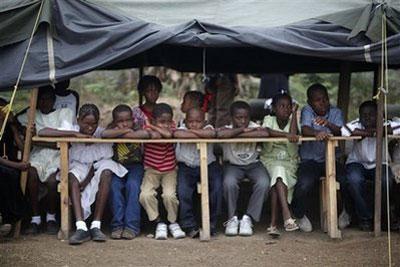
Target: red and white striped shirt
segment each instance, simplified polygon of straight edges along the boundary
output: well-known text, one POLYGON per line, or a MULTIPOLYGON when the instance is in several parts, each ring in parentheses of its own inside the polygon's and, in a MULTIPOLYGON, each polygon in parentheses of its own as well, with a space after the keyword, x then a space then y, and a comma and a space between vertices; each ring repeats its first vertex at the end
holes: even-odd
POLYGON ((160 172, 165 172, 170 171, 176 168, 176 161, 175 152, 173 144, 169 143, 148 143, 144 145, 144 164, 145 168, 148 167, 152 168, 160 172))

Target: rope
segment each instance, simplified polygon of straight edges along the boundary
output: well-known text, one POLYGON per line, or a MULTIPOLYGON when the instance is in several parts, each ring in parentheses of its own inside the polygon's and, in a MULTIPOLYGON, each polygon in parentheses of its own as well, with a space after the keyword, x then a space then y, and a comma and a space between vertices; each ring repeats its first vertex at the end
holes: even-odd
POLYGON ((2 112, 6 112, 6 115, 3 122, 0 132, 0 140, 2 139, 5 129, 14 101, 17 90, 20 82, 25 65, 31 45, 35 31, 38 25, 44 2, 44 0, 42 0, 38 13, 32 32, 29 40, 27 48, 25 52, 21 67, 18 75, 16 83, 14 86, 13 92, 10 100, 9 104, 5 106, 2 110, 2 112))

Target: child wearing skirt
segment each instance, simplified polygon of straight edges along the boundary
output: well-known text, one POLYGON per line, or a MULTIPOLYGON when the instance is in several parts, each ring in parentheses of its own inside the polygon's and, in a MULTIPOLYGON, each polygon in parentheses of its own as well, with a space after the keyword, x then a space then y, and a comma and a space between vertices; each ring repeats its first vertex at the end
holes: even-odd
POLYGON ((264 144, 264 148, 261 155, 261 160, 267 168, 271 178, 271 223, 268 232, 271 236, 276 237, 280 235, 277 226, 278 209, 281 208, 284 222, 284 227, 286 231, 294 231, 300 228, 292 217, 288 205, 291 201, 294 187, 296 183, 296 174, 298 162, 298 148, 296 143, 298 140, 297 132, 298 132, 296 115, 297 105, 292 105, 292 98, 287 94, 279 94, 274 97, 272 105, 274 116, 265 116, 263 126, 268 128, 272 136, 288 138, 290 142, 269 142, 264 144))
MULTIPOLYGON (((101 230, 101 221, 104 209, 108 198, 111 179, 113 173, 119 177, 123 177, 127 174, 127 170, 120 164, 112 160, 113 154, 112 144, 99 144, 73 143, 70 148, 69 185, 71 192, 71 199, 76 220, 76 232, 69 238, 69 244, 74 245, 80 244, 91 239, 98 242, 102 242, 106 241, 106 237, 101 230), (92 222, 89 230, 84 221, 91 215, 91 205, 95 202, 95 208, 92 222)), ((88 137, 100 138, 103 129, 98 127, 99 115, 99 110, 94 104, 85 104, 80 108, 78 118, 78 127, 75 129, 88 137)))

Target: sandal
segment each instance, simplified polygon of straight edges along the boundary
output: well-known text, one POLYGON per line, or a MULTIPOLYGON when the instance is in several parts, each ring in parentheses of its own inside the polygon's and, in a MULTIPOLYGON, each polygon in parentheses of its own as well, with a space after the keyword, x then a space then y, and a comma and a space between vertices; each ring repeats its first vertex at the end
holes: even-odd
POLYGON ((280 233, 276 226, 271 226, 267 228, 267 233, 273 238, 278 238, 280 235, 280 233))
POLYGON ((284 223, 284 225, 285 231, 289 232, 298 230, 299 228, 299 227, 295 220, 291 218, 287 219, 284 223))

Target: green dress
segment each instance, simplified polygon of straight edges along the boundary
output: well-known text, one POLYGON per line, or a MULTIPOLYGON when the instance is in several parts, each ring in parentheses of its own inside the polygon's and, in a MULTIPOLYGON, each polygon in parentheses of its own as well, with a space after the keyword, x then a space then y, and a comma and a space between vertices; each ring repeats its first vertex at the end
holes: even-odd
MULTIPOLYGON (((263 144, 263 149, 260 155, 261 160, 267 169, 271 178, 271 187, 274 186, 277 181, 277 178, 281 178, 283 183, 287 186, 288 192, 288 203, 290 203, 292 198, 294 187, 296 183, 296 173, 299 161, 298 150, 298 146, 296 143, 284 142, 267 142, 263 144)), ((290 120, 283 130, 279 128, 279 126, 275 116, 266 116, 264 119, 263 126, 277 131, 288 132, 290 131, 290 120)))

